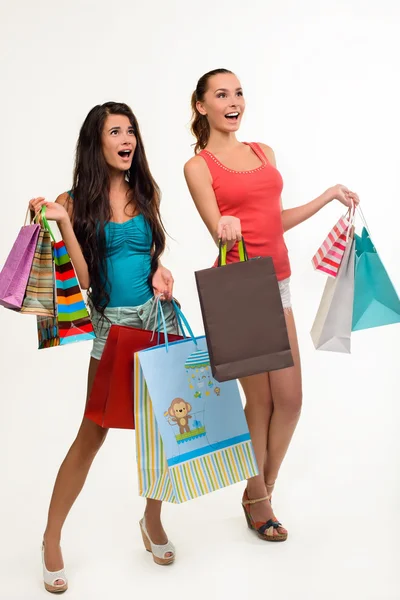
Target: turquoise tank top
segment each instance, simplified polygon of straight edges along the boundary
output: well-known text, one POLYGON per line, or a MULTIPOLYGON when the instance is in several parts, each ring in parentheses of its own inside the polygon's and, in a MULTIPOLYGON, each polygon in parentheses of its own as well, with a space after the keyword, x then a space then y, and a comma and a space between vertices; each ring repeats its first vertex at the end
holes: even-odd
POLYGON ((153 295, 153 291, 150 285, 149 280, 151 269, 152 231, 144 216, 140 214, 123 223, 108 222, 105 226, 106 245, 107 249, 106 257, 108 284, 107 288, 110 298, 108 307, 133 307, 146 303, 153 295))
MULTIPOLYGON (((153 297, 154 293, 149 282, 151 270, 152 231, 144 216, 140 214, 123 223, 108 222, 105 226, 107 275, 108 281, 107 289, 110 299, 108 307, 134 307, 144 304, 153 297)), ((73 200, 72 191, 67 192, 73 200)))

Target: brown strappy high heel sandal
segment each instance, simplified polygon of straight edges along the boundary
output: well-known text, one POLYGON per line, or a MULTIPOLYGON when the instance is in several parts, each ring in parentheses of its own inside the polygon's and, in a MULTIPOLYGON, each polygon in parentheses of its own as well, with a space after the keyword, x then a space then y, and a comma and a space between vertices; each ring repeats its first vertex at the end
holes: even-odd
POLYGON ((251 514, 250 507, 252 505, 266 500, 270 501, 271 495, 262 498, 250 500, 247 495, 247 490, 244 493, 242 504, 248 526, 252 530, 256 532, 259 538, 265 541, 277 542, 286 541, 288 534, 286 533, 282 534, 277 531, 283 525, 275 519, 277 518, 270 519, 266 522, 255 522, 251 514))
MULTIPOLYGON (((272 493, 274 489, 275 485, 275 482, 269 484, 267 483, 266 482, 266 486, 268 497, 268 499, 272 508, 272 493)), ((273 517, 275 521, 278 521, 274 513, 273 517)), ((285 529, 282 525, 280 526, 284 529, 285 529)), ((286 530, 286 535, 288 535, 287 531, 286 530)))

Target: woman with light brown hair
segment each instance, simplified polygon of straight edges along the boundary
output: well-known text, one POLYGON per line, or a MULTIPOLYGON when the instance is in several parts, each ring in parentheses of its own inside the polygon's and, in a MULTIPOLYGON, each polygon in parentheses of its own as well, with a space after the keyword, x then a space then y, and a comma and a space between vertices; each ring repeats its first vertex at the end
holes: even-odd
POLYGON ((308 219, 336 198, 347 207, 359 203, 358 196, 343 185, 336 185, 328 189, 316 199, 302 206, 284 210, 281 203, 282 177, 277 169, 273 150, 263 143, 241 143, 236 137, 245 109, 245 103, 242 86, 234 73, 225 69, 217 69, 207 73, 200 78, 192 98, 192 131, 196 139, 195 156, 186 163, 184 170, 189 190, 200 215, 217 245, 221 239, 227 246, 227 263, 237 262, 239 258, 237 242, 244 237, 249 258, 264 256, 272 257, 279 286, 294 363, 293 367, 243 378, 240 382, 246 395, 246 416, 259 468, 259 475, 248 480, 242 503, 248 525, 265 541, 285 541, 289 534, 274 515, 271 498, 279 471, 297 424, 301 412, 302 392, 300 358, 290 292, 290 263, 284 239, 285 232, 308 219))

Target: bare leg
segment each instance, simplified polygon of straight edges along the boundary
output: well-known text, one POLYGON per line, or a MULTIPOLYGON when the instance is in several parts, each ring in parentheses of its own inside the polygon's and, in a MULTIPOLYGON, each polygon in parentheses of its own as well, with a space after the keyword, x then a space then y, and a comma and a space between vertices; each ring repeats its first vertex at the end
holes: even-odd
MULTIPOLYGON (((46 529, 44 534, 46 567, 50 571, 56 571, 63 568, 63 563, 60 546, 61 531, 67 516, 71 508, 83 487, 91 465, 107 434, 108 430, 104 429, 88 419, 84 418, 81 425, 76 438, 61 466, 57 476, 50 504, 46 529)), ((89 366, 87 393, 88 398, 90 393, 98 367, 99 361, 91 358, 89 366)))
MULTIPOLYGON (((244 378, 240 381, 246 396, 246 404, 245 413, 260 474, 248 480, 247 485, 247 494, 249 499, 253 500, 266 497, 267 493, 264 478, 265 450, 268 442, 268 431, 273 409, 269 378, 269 374, 265 373, 258 375, 244 378)), ((273 518, 273 513, 271 505, 268 500, 251 505, 251 514, 254 520, 262 524, 273 518)), ((279 529, 276 533, 285 533, 285 530, 279 529)))
POLYGON ((293 367, 269 373, 271 391, 273 402, 273 411, 269 427, 266 460, 264 468, 264 476, 265 482, 268 486, 268 492, 272 493, 274 483, 277 477, 300 416, 302 399, 302 390, 300 358, 295 324, 292 312, 288 312, 285 316, 294 363, 293 367))
MULTIPOLYGON (((163 502, 151 499, 147 499, 145 512, 146 524, 147 530, 151 540, 154 544, 163 545, 168 542, 168 538, 163 528, 161 521, 161 513, 162 503, 163 502)), ((172 552, 168 552, 165 554, 165 558, 172 557, 172 552)))
MULTIPOLYGON (((105 440, 108 430, 101 427, 88 419, 84 418, 76 438, 61 466, 57 476, 49 509, 48 520, 44 536, 45 548, 45 558, 46 566, 49 571, 56 571, 64 568, 60 546, 61 532, 65 521, 86 480, 91 465, 98 451, 105 440)), ((149 534, 154 544, 166 544, 168 539, 161 523, 161 510, 162 502, 154 500, 147 500, 146 509, 146 523, 149 534)), ((89 366, 87 395, 88 399, 95 377, 99 362, 92 358, 89 366)))

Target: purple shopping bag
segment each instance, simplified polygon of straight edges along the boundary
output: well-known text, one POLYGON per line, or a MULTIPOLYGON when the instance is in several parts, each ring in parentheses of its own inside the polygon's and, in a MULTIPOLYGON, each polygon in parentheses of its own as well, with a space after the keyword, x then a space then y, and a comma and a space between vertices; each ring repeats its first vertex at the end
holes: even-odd
POLYGON ((8 257, 0 274, 0 305, 13 310, 20 310, 23 302, 32 264, 39 234, 40 228, 40 224, 30 224, 22 227, 8 257))

